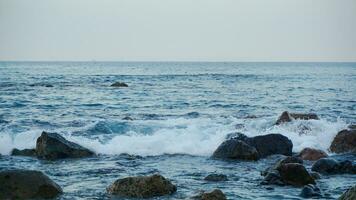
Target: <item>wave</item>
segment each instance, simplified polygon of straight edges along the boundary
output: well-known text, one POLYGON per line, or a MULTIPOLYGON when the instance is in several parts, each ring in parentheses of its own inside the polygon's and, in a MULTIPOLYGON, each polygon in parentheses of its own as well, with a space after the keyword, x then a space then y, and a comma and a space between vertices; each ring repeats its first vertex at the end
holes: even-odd
MULTIPOLYGON (((209 156, 225 139, 227 135, 233 132, 241 132, 249 136, 261 135, 271 133, 279 133, 284 135, 291 139, 293 143, 293 151, 297 152, 306 147, 312 147, 327 150, 337 132, 347 127, 347 123, 340 119, 335 121, 319 120, 298 120, 278 126, 273 125, 275 118, 243 119, 239 119, 231 117, 227 118, 181 118, 161 120, 138 120, 127 123, 103 120, 89 123, 81 127, 72 127, 58 128, 48 131, 54 131, 58 132, 68 139, 92 150, 99 154, 105 154, 112 155, 124 153, 145 156, 153 156, 167 154, 185 154, 203 156, 209 156), (109 130, 97 129, 103 126, 109 130), (240 127, 235 125, 240 123, 240 127)), ((13 148, 25 149, 23 148, 34 148, 37 139, 43 130, 32 130, 16 134, 12 133, 4 133, 0 134, 0 154, 9 154, 13 148)))

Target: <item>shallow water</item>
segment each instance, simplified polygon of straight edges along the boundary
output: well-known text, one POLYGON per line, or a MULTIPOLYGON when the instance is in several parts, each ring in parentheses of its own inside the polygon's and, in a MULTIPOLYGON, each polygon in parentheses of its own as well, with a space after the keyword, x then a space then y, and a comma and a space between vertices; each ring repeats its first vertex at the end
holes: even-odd
MULTIPOLYGON (((25 168, 42 170, 62 186, 64 190, 63 199, 106 198, 105 188, 116 179, 132 175, 145 175, 158 172, 172 180, 178 187, 178 193, 165 199, 182 199, 196 194, 198 190, 222 189, 230 199, 299 199, 300 188, 279 187, 269 190, 259 184, 262 179, 259 172, 275 161, 277 157, 268 158, 257 162, 232 162, 212 160, 209 156, 229 133, 239 131, 251 136, 270 133, 280 133, 292 139, 295 153, 305 147, 315 147, 326 151, 336 133, 356 121, 356 63, 181 63, 167 62, 153 63, 143 62, 119 63, 115 62, 89 63, 54 62, 50 63, 22 62, 18 63, 0 62, 0 153, 7 156, 13 148, 34 148, 36 139, 43 130, 58 132, 67 138, 95 151, 99 157, 78 160, 42 161, 30 158, 3 156, 0 162, 0 168, 25 168), (272 125, 283 110, 298 112, 316 112, 322 120, 298 121, 279 126, 272 125), (228 175, 230 181, 221 183, 209 183, 202 180, 208 173, 217 172, 228 175), (112 88, 108 86, 115 81, 121 81, 129 84, 129 88, 112 88), (134 121, 122 120, 129 115, 134 121), (123 153, 142 156, 136 157, 119 154, 123 153)), ((335 199, 347 188, 355 183, 356 175, 336 175, 323 177, 318 183, 326 198, 335 199)), ((347 159, 356 160, 354 155, 344 156, 333 155, 338 159, 347 159)))

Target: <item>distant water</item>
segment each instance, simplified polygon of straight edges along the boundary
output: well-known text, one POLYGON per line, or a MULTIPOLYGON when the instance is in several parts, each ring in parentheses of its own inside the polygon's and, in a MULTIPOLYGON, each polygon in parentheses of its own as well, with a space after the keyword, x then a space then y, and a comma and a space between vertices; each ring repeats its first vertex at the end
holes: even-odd
MULTIPOLYGON (((0 163, 1 168, 26 168, 43 170, 64 188, 65 194, 61 197, 66 199, 94 197, 98 199, 106 198, 105 187, 118 178, 130 175, 160 173, 172 179, 178 186, 178 192, 172 198, 183 199, 192 195, 198 190, 220 188, 232 199, 298 199, 299 189, 288 187, 277 187, 272 191, 268 191, 258 184, 262 179, 258 172, 275 160, 271 158, 257 162, 230 162, 211 160, 209 156, 225 138, 227 134, 238 131, 250 136, 272 133, 280 133, 292 139, 295 153, 306 147, 315 147, 326 151, 336 133, 356 121, 356 63, 237 63, 165 62, 0 62, 0 153, 7 156, 13 148, 34 148, 36 139, 43 130, 58 132, 68 139, 95 151, 100 157, 79 160, 47 162, 29 158, 4 156, 0 163), (286 110, 297 112, 313 112, 318 114, 321 120, 297 121, 284 125, 278 126, 273 125, 279 114, 286 110), (224 183, 207 183, 201 180, 205 175, 215 171, 229 175, 230 181, 224 183), (113 88, 109 86, 116 81, 126 82, 130 87, 124 88, 113 88), (131 159, 121 153, 143 156, 131 159), (129 116, 135 120, 123 120, 129 116)), ((320 180, 321 187, 332 200, 355 181, 355 175, 330 176, 327 180, 320 180)))

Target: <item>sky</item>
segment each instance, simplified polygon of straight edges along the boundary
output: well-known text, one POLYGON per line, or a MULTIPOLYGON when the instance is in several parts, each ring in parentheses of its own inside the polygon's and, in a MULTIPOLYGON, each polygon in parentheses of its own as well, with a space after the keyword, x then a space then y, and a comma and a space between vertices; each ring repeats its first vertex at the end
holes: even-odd
POLYGON ((140 61, 297 61, 323 61, 327 62, 336 61, 356 61, 356 0, 0 0, 0 61, 140 61))

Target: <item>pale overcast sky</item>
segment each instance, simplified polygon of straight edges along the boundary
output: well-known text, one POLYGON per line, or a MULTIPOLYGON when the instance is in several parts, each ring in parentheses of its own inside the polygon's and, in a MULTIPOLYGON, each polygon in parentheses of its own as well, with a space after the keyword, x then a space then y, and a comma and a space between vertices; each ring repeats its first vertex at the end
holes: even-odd
POLYGON ((356 61, 356 0, 197 0, 39 0, 0 0, 0 60, 61 60, 154 61, 356 61))

